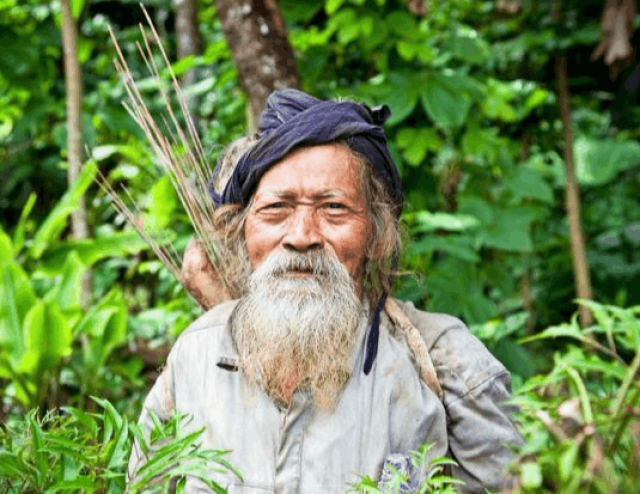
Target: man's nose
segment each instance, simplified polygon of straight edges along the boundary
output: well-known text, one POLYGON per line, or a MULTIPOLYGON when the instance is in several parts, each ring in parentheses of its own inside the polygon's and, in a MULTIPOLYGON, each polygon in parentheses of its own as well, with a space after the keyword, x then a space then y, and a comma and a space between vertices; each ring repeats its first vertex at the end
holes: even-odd
POLYGON ((283 239, 283 245, 286 249, 298 252, 305 252, 322 248, 324 242, 319 230, 318 220, 315 209, 311 207, 298 207, 294 213, 290 216, 285 237, 283 239))

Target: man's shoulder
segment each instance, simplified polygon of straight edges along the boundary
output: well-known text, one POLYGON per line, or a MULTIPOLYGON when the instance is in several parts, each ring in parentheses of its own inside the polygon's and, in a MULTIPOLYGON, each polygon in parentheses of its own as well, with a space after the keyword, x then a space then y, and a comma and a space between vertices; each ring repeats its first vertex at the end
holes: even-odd
POLYGON ((507 373, 505 367, 491 353, 479 339, 472 335, 464 323, 456 317, 446 314, 425 312, 416 308, 412 302, 398 302, 401 307, 414 326, 418 329, 429 349, 429 353, 438 372, 439 379, 459 383, 454 387, 459 387, 454 394, 463 395, 479 387, 496 377, 507 373))
POLYGON ((180 335, 178 341, 190 340, 195 336, 202 336, 211 331, 215 332, 225 326, 239 300, 230 300, 215 306, 203 314, 186 328, 180 335))
POLYGON ((468 330, 463 322, 457 317, 442 313, 427 312, 417 309, 412 302, 404 301, 397 299, 396 301, 403 311, 413 324, 420 332, 428 348, 431 350, 442 337, 449 331, 460 331, 468 333, 468 330))

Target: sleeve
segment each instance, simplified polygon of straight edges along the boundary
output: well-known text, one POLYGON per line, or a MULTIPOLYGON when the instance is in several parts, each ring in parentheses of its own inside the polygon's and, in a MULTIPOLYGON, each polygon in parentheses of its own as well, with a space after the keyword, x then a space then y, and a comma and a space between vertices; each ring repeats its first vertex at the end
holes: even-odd
MULTIPOLYGON (((151 414, 155 414, 159 420, 164 422, 170 420, 174 407, 174 391, 172 379, 171 360, 169 359, 167 366, 163 369, 145 400, 138 423, 142 427, 145 438, 148 440, 154 425, 151 414)), ((128 478, 127 483, 133 482, 137 471, 148 459, 140 446, 139 442, 136 440, 133 445, 128 465, 128 478)))
POLYGON ((458 322, 442 333, 433 346, 431 352, 445 396, 444 401, 448 422, 449 447, 451 455, 460 465, 453 468, 452 474, 466 483, 462 492, 483 492, 487 488, 499 489, 510 483, 504 467, 514 458, 510 446, 522 443, 522 439, 509 415, 515 410, 504 403, 510 398, 510 374, 479 340, 470 334, 467 328, 459 320, 453 319, 458 322))

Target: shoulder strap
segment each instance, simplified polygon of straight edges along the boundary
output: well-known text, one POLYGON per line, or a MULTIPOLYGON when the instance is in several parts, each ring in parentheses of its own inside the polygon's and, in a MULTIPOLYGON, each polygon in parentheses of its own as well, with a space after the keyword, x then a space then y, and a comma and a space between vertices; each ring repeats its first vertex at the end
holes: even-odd
POLYGON ((412 323, 393 298, 389 297, 386 301, 385 306, 385 311, 395 326, 397 330, 404 333, 409 348, 414 354, 421 378, 438 397, 442 402, 444 399, 444 393, 439 383, 436 371, 427 346, 420 332, 412 323))

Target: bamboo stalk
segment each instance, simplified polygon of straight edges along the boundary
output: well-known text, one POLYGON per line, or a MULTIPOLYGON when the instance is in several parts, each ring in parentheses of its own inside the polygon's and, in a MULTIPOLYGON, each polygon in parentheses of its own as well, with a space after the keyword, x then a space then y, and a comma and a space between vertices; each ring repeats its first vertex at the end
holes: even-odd
MULTIPOLYGON (((133 76, 113 31, 109 29, 110 35, 116 49, 117 57, 114 63, 123 84, 127 98, 124 107, 144 133, 157 161, 171 181, 215 272, 219 274, 221 269, 216 233, 214 227, 214 205, 207 186, 214 169, 208 162, 197 130, 189 114, 188 105, 157 32, 146 10, 142 8, 151 32, 150 37, 140 24, 143 41, 137 44, 138 50, 151 76, 158 84, 160 94, 167 114, 159 118, 154 117, 147 107, 140 89, 133 76), (185 125, 181 125, 168 90, 163 83, 162 70, 153 55, 152 45, 156 45, 169 76, 172 91, 176 97, 180 114, 184 117, 185 125)), ((112 197, 115 207, 133 226, 149 244, 160 259, 180 282, 181 260, 157 232, 151 233, 145 225, 139 223, 140 213, 137 207, 130 208, 102 176, 101 187, 112 197)), ((124 188, 125 195, 131 198, 129 192, 124 188)))

